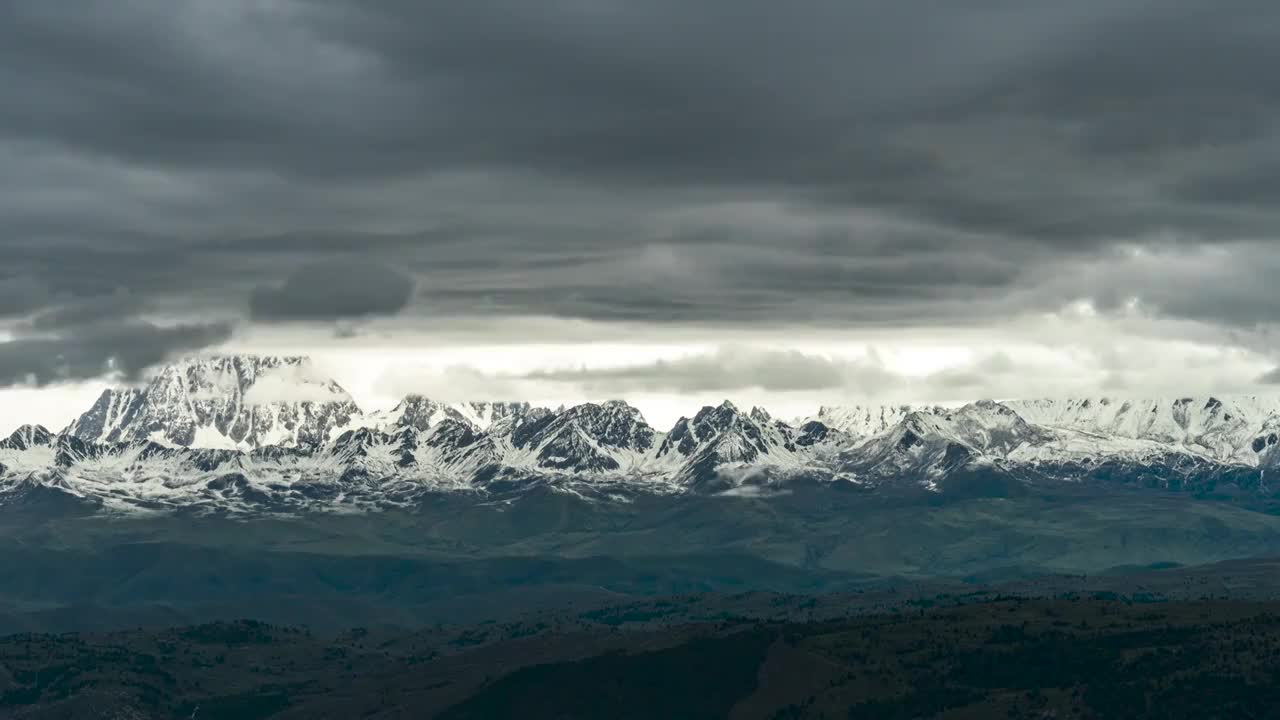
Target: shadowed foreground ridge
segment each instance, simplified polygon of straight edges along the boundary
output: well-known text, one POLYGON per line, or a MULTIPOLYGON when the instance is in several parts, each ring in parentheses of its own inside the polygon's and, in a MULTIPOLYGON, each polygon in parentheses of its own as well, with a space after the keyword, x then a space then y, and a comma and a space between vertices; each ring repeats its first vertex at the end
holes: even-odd
POLYGON ((0 639, 0 716, 16 718, 410 718, 789 718, 1187 718, 1267 718, 1280 701, 1280 606, 1273 602, 1221 601, 1136 602, 1098 594, 1051 599, 997 598, 957 605, 953 595, 922 598, 863 616, 824 607, 825 619, 814 619, 814 602, 796 603, 783 598, 676 597, 644 608, 547 614, 518 621, 393 634, 360 628, 335 637, 245 620, 163 630, 81 635, 17 635, 0 639))

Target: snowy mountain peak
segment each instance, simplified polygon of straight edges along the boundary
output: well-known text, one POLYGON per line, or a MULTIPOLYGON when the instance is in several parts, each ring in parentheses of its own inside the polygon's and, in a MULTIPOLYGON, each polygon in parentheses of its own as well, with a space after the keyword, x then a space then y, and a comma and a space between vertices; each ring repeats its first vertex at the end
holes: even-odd
POLYGON ((410 427, 421 431, 426 430, 451 416, 448 406, 421 395, 413 394, 407 396, 391 410, 374 416, 374 425, 384 428, 399 427, 410 427))
POLYGON ((532 416, 511 427, 510 438, 512 445, 532 455, 534 464, 540 467, 561 470, 577 470, 614 471, 633 466, 654 445, 656 434, 637 409, 622 401, 614 401, 600 404, 588 403, 576 405, 559 412, 547 412, 532 416))
POLYGON ((1012 401, 1007 404, 1030 423, 1041 426, 1085 433, 1105 437, 1123 438, 1172 445, 1221 460, 1248 460, 1253 443, 1272 418, 1280 415, 1280 397, 1236 396, 1216 396, 1197 398, 1183 396, 1175 398, 1086 398, 1012 401))
POLYGON ((116 441, 120 439, 121 430, 132 420, 144 398, 145 392, 138 388, 110 388, 103 391, 92 407, 74 420, 63 430, 63 434, 76 436, 93 441, 116 441))
POLYGON ((1003 456, 1027 443, 1040 441, 1048 437, 1045 432, 1034 427, 1007 405, 989 400, 982 400, 947 413, 933 416, 951 438, 969 447, 1003 456))
POLYGON ((728 400, 717 406, 704 406, 692 419, 681 417, 665 438, 658 452, 659 456, 674 454, 689 457, 706 453, 714 453, 721 462, 749 462, 761 454, 770 452, 765 440, 766 428, 760 422, 748 415, 744 415, 728 400))
POLYGON ((19 450, 26 450, 38 446, 49 446, 53 440, 53 434, 42 425, 34 424, 24 424, 18 428, 7 438, 0 442, 0 448, 19 450))
POLYGON ((737 423, 751 418, 743 415, 740 411, 732 402, 726 400, 717 406, 705 406, 696 413, 693 419, 694 426, 713 428, 718 431, 722 431, 737 423))
POLYGON ((268 445, 322 444, 360 417, 360 411, 348 393, 333 380, 322 375, 306 358, 243 355, 194 357, 160 369, 145 387, 105 391, 91 409, 70 424, 64 432, 92 442, 156 442, 163 445, 220 448, 250 448, 268 445))
POLYGON ((443 403, 418 394, 407 395, 395 408, 388 411, 372 414, 369 419, 371 425, 382 428, 397 427, 412 427, 420 431, 424 431, 445 420, 452 420, 465 423, 478 430, 487 430, 496 423, 529 413, 533 407, 528 402, 477 402, 443 403))
POLYGON ((481 432, 470 424, 450 418, 444 420, 432 427, 425 437, 424 443, 436 447, 458 447, 471 445, 481 438, 481 432))
POLYGON ((948 424, 943 421, 943 416, 923 411, 911 411, 900 421, 899 426, 914 432, 925 433, 945 432, 948 424))
POLYGON ((212 401, 237 400, 243 404, 260 405, 303 403, 352 402, 350 395, 335 381, 319 372, 308 358, 300 356, 214 355, 190 358, 165 367, 153 377, 146 390, 150 394, 165 394, 175 398, 184 397, 196 401, 212 401))
POLYGON ((461 411, 471 424, 481 430, 488 430, 498 423, 528 414, 533 409, 531 404, 527 402, 493 401, 469 402, 462 404, 461 411))
POLYGON ((584 423, 584 427, 611 444, 637 451, 647 451, 654 445, 656 434, 639 410, 623 401, 614 401, 600 406, 600 412, 592 414, 584 423))
POLYGON ((899 423, 912 413, 938 414, 947 412, 944 408, 932 406, 890 405, 853 405, 849 406, 822 406, 814 418, 828 426, 854 437, 865 438, 885 432, 899 423))

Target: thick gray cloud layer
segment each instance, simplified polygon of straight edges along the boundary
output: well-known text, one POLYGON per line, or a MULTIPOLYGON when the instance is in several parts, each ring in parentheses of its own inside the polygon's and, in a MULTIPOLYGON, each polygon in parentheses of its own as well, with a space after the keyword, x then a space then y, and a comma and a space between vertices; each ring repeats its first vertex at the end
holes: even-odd
POLYGON ((31 384, 42 386, 56 382, 106 376, 135 380, 148 368, 186 353, 225 341, 230 337, 230 327, 224 323, 162 326, 143 321, 127 320, 100 323, 70 328, 63 332, 19 337, 0 344, 0 385, 31 384))
POLYGON ((1138 301, 1148 311, 1247 330, 1275 323, 1270 255, 1280 222, 1280 5, 1262 0, 1148 0, 1014 1, 737 0, 386 2, 348 0, 59 2, 12 0, 0 5, 0 314, 23 317, 90 297, 129 293, 114 317, 133 324, 143 313, 240 313, 249 321, 328 320, 376 314, 537 314, 657 323, 855 326, 986 322, 1086 298, 1105 311, 1138 301), (1195 274, 1208 252, 1211 281, 1195 274))
POLYGON ((329 320, 393 314, 401 310, 408 304, 414 289, 414 280, 403 273, 383 265, 362 261, 346 262, 328 261, 308 264, 299 268, 279 287, 259 287, 253 293, 249 302, 252 316, 263 321, 316 320, 329 320))

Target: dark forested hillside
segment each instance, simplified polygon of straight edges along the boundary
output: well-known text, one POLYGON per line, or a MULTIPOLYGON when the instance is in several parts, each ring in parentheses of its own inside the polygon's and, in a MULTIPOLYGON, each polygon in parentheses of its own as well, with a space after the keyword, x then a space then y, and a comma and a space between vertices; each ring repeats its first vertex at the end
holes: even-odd
POLYGON ((0 718, 198 718, 202 720, 270 718, 519 718, 526 720, 577 718, 974 718, 1269 718, 1280 705, 1280 604, 1238 601, 1146 602, 1095 597, 1007 598, 954 605, 956 598, 919 599, 892 612, 838 618, 829 600, 819 611, 831 617, 809 619, 817 602, 702 596, 677 598, 619 612, 554 613, 516 622, 433 628, 412 633, 361 627, 336 636, 248 621, 102 634, 19 634, 0 639, 0 718))

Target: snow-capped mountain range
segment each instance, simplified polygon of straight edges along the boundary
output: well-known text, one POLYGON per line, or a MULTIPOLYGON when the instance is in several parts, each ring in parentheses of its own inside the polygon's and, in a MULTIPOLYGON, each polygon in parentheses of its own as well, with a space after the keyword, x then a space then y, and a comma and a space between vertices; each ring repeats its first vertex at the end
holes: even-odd
POLYGON ((729 402, 701 409, 664 432, 650 426, 638 410, 619 400, 550 409, 522 403, 443 403, 412 394, 390 411, 365 414, 336 382, 319 374, 304 357, 199 357, 165 367, 144 387, 106 390, 92 407, 60 432, 25 425, 0 442, 0 505, 48 488, 107 508, 135 510, 190 508, 230 511, 360 510, 411 505, 436 492, 464 492, 487 498, 540 487, 602 501, 625 501, 641 493, 728 493, 803 482, 838 484, 867 491, 1008 493, 1033 483, 1104 481, 1174 490, 1270 493, 1266 471, 1280 463, 1280 397, 1216 397, 1132 400, 1099 398, 997 402, 986 400, 955 408, 892 406, 824 407, 812 418, 788 423, 759 408, 742 411, 729 402))

